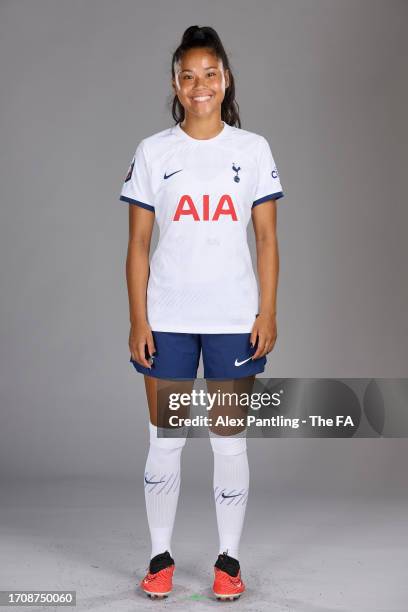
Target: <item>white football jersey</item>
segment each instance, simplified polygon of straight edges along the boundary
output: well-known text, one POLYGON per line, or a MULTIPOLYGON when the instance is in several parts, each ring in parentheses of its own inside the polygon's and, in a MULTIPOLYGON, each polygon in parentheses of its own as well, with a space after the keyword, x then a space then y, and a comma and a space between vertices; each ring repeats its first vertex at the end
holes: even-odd
POLYGON ((159 242, 151 260, 147 292, 147 319, 153 331, 196 333, 247 333, 251 331, 259 306, 259 293, 247 239, 247 226, 254 206, 283 197, 283 191, 275 162, 268 141, 262 136, 224 123, 221 133, 211 139, 201 140, 189 136, 178 124, 140 140, 124 181, 119 200, 142 207, 155 214, 160 232, 159 242))

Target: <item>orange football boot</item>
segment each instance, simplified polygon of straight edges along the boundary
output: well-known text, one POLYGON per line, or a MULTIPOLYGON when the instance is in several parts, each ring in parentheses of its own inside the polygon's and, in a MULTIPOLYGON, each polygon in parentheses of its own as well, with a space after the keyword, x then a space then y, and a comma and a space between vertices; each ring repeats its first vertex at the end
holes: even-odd
POLYGON ((227 555, 227 551, 218 555, 218 558, 214 566, 214 576, 213 591, 218 600, 231 600, 238 599, 245 590, 245 585, 241 578, 240 566, 238 560, 227 555))
POLYGON ((174 559, 170 555, 168 551, 163 552, 152 558, 149 564, 148 572, 144 578, 140 583, 140 586, 145 593, 152 599, 159 598, 166 598, 172 590, 173 587, 172 580, 175 567, 174 559))

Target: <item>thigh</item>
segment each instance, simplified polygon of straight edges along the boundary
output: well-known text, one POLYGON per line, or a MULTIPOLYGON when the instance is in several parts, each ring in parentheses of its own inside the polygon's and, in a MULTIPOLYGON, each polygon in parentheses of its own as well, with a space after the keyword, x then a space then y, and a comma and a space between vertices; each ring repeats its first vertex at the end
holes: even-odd
POLYGON ((240 401, 245 395, 249 397, 253 389, 255 379, 255 375, 227 380, 215 380, 207 379, 207 391, 217 399, 208 412, 211 422, 210 430, 217 435, 229 436, 238 434, 246 429, 246 420, 248 412, 248 402, 240 401))
POLYGON ((201 334, 201 340, 203 356, 204 374, 204 378, 217 380, 218 379, 222 380, 244 378, 264 371, 267 358, 264 356, 252 361, 252 355, 256 352, 257 344, 251 349, 250 342, 251 333, 233 333, 231 334, 201 334))
MULTIPOLYGON (((166 403, 168 406, 168 396, 173 393, 187 393, 191 394, 194 384, 194 379, 190 380, 168 380, 145 375, 144 379, 149 411, 150 422, 154 425, 159 426, 166 426, 166 418, 169 414, 166 409, 166 403)), ((189 406, 184 406, 177 411, 177 414, 185 418, 189 416, 189 406)))

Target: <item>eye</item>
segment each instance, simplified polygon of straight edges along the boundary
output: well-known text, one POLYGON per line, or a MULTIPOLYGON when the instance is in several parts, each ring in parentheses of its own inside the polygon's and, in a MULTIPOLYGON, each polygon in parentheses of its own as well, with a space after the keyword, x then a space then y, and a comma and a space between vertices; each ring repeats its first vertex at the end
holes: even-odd
POLYGON ((214 72, 211 72, 207 74, 211 75, 216 75, 216 73, 214 72))

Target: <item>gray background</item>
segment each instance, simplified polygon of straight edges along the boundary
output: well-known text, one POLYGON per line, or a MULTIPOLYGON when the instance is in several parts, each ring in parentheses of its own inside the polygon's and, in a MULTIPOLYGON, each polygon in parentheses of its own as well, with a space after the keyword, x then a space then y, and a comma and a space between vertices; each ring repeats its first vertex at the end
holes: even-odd
MULTIPOLYGON (((171 126, 170 58, 186 26, 211 24, 219 33, 232 62, 243 128, 266 136, 271 144, 286 196, 277 203, 280 270, 278 298, 278 339, 263 376, 284 377, 405 377, 407 373, 407 204, 406 200, 407 136, 407 2, 398 0, 336 0, 181 2, 1 0, 0 6, 1 186, 0 251, 1 273, 0 464, 3 543, 1 588, 78 588, 78 609, 142 610, 153 604, 133 590, 147 563, 150 551, 141 482, 148 445, 147 409, 143 379, 129 363, 127 296, 125 274, 129 206, 118 200, 123 179, 139 139, 171 126)), ((236 606, 244 610, 403 610, 408 596, 401 568, 406 561, 406 440, 385 439, 317 440, 249 440, 251 492, 242 544, 242 562, 250 589, 236 606)), ((183 478, 173 546, 181 565, 175 596, 181 609, 213 607, 211 600, 189 603, 190 593, 207 593, 217 549, 215 514, 211 499, 212 457, 208 440, 189 440, 183 455, 183 478), (195 565, 199 549, 205 562, 195 565)), ((252 226, 248 231, 254 255, 252 226)))

